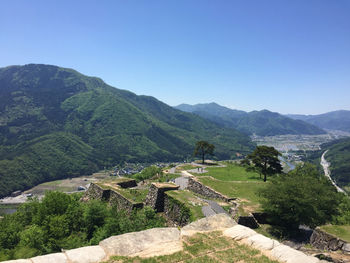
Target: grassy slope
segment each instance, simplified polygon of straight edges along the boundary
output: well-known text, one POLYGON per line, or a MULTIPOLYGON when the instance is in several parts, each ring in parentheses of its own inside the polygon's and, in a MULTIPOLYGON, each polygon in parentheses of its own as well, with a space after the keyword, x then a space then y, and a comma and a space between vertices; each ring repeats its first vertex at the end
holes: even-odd
POLYGON ((321 229, 345 241, 350 242, 350 226, 348 225, 324 225, 326 226, 322 226, 321 229))
POLYGON ((239 166, 236 164, 232 164, 226 163, 227 167, 211 167, 206 169, 210 172, 196 176, 202 183, 209 186, 215 190, 221 193, 230 197, 237 198, 241 199, 242 209, 242 213, 250 212, 259 210, 260 199, 258 195, 259 190, 265 187, 266 183, 263 182, 258 174, 253 172, 247 172, 244 168, 239 166), (214 178, 206 176, 209 175, 214 178))

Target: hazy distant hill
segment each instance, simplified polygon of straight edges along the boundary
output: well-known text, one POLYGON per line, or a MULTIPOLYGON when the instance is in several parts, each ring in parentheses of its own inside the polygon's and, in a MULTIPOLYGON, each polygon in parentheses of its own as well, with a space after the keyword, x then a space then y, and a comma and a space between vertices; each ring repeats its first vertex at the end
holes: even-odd
POLYGON ((256 134, 262 136, 267 136, 289 134, 308 134, 312 135, 317 134, 323 134, 326 132, 315 126, 300 120, 294 120, 277 113, 271 112, 267 110, 247 112, 237 110, 233 110, 219 105, 215 103, 211 103, 207 104, 200 104, 194 105, 182 104, 175 107, 176 108, 188 112, 194 113, 202 117, 213 121, 225 127, 235 128, 244 133, 249 134, 256 134))
POLYGON ((292 115, 294 114, 287 115, 288 117, 305 121, 309 123, 317 126, 324 129, 336 130, 347 131, 345 132, 350 132, 350 111, 344 110, 340 110, 317 115, 292 115))
POLYGON ((223 128, 216 124, 195 115, 177 110, 152 97, 136 95, 130 92, 113 88, 97 78, 85 76, 73 70, 55 66, 30 64, 23 66, 13 66, 0 69, 0 196, 49 180, 80 175, 94 171, 100 167, 113 165, 126 161, 139 161, 143 162, 181 160, 192 155, 194 145, 197 140, 207 140, 216 145, 216 157, 221 158, 229 158, 237 152, 249 152, 254 146, 250 139, 236 130, 223 128))

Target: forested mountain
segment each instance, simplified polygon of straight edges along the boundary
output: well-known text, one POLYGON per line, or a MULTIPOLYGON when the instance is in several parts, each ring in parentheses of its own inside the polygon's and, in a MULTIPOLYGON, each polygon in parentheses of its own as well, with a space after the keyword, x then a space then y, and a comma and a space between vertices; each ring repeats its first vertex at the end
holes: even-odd
POLYGON ((300 120, 294 120, 277 113, 271 112, 267 110, 247 112, 237 110, 233 110, 219 105, 215 103, 210 103, 208 104, 200 104, 194 105, 182 104, 175 107, 176 108, 186 112, 190 112, 217 123, 225 127, 234 128, 248 135, 254 134, 262 136, 268 136, 288 134, 306 134, 313 135, 326 133, 323 130, 313 125, 300 120))
POLYGON ((295 115, 291 114, 286 116, 295 119, 299 119, 324 129, 337 130, 345 131, 346 132, 350 132, 350 111, 344 110, 340 110, 317 115, 295 115))
POLYGON ((325 156, 326 160, 330 162, 331 176, 336 182, 340 187, 347 187, 344 189, 350 192, 350 138, 345 138, 328 143, 322 145, 322 151, 328 150, 325 156))
POLYGON ((236 130, 223 128, 216 124, 195 115, 177 110, 152 97, 136 95, 130 92, 111 87, 98 78, 85 76, 73 70, 47 65, 30 64, 23 66, 13 66, 0 69, 0 196, 6 195, 15 190, 24 189, 44 181, 80 175, 95 171, 100 167, 113 165, 126 161, 139 161, 143 162, 181 160, 192 155, 196 140, 207 140, 216 146, 216 157, 221 158, 229 158, 237 152, 245 153, 251 150, 254 146, 250 139, 236 130))

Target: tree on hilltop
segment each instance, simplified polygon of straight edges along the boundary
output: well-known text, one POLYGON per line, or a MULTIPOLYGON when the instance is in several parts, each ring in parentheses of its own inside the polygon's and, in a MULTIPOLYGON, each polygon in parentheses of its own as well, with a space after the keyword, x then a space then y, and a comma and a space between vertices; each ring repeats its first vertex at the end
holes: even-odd
POLYGON ((246 157, 246 159, 242 161, 243 164, 248 165, 248 170, 252 169, 256 171, 260 174, 264 175, 264 182, 266 182, 268 176, 274 175, 282 172, 282 168, 279 158, 278 160, 278 156, 282 155, 273 147, 265 146, 257 146, 255 150, 250 154, 246 157))
POLYGON ((215 146, 214 145, 209 143, 206 141, 198 141, 195 146, 194 152, 194 156, 200 156, 202 160, 203 165, 204 164, 205 156, 208 155, 213 155, 214 153, 215 146))

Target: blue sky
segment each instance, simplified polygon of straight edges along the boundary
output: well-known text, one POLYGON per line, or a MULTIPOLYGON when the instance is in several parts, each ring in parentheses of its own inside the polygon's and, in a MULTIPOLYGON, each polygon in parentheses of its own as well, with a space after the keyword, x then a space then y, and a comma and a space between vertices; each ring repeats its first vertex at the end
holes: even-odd
POLYGON ((33 63, 52 64, 76 69, 83 74, 100 77, 107 83, 118 88, 130 90, 138 94, 151 95, 168 104, 216 102, 229 107, 248 111, 266 109, 283 113, 295 113, 316 114, 341 109, 350 109, 350 0, 210 0, 132 0, 116 1, 90 0, 78 1, 0 0, 0 67, 33 63))

